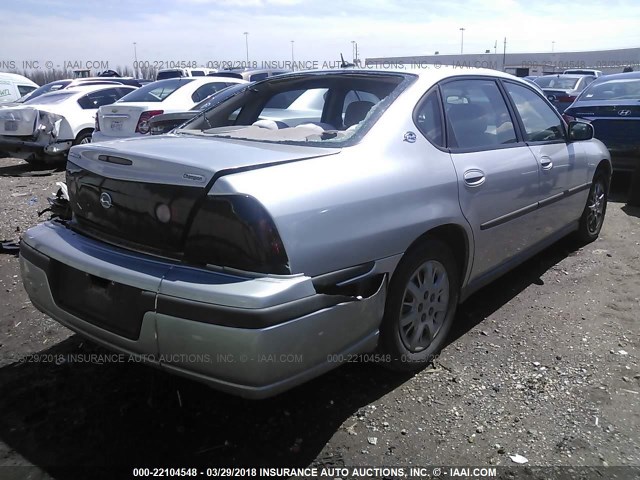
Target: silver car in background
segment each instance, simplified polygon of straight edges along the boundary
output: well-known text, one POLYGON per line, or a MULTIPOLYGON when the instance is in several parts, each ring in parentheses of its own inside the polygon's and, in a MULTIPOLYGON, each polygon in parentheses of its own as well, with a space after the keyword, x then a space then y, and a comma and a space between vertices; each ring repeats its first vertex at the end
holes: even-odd
POLYGON ((597 78, 591 75, 573 74, 557 74, 555 75, 546 75, 538 77, 533 80, 542 90, 547 98, 556 108, 561 113, 572 104, 585 88, 597 78))
POLYGON ((491 70, 434 68, 417 71, 354 69, 287 74, 256 83, 200 115, 172 134, 76 146, 69 155, 66 174, 73 218, 48 222, 28 230, 21 242, 22 281, 34 305, 64 325, 106 347, 142 358, 168 371, 202 381, 218 389, 251 398, 262 398, 284 391, 359 355, 399 371, 424 367, 442 346, 454 321, 457 304, 479 288, 572 231, 584 241, 594 240, 602 228, 611 173, 610 155, 587 123, 566 123, 535 87, 510 75, 491 70), (304 110, 304 123, 295 100, 307 96, 322 101, 304 110), (268 117, 278 107, 278 119, 268 117))

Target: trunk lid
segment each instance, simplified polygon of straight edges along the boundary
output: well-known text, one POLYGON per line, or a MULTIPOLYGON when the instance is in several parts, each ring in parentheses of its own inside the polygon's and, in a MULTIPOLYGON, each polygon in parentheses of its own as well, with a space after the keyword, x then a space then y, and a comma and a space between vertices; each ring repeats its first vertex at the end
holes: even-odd
POLYGON ((33 136, 40 116, 38 109, 30 107, 10 107, 0 109, 0 135, 11 136, 33 136))
POLYGON ((82 145, 71 148, 67 165, 67 180, 75 228, 93 237, 131 249, 181 259, 184 249, 184 242, 192 221, 215 179, 228 173, 339 153, 339 149, 294 146, 181 135, 166 135, 82 145))
POLYGON ((569 109, 565 113, 578 119, 585 119, 593 125, 596 138, 600 140, 610 149, 622 149, 637 148, 640 144, 640 102, 627 100, 625 101, 610 101, 605 104, 599 101, 580 101, 569 109))
POLYGON ((136 135, 136 128, 141 115, 145 112, 152 111, 163 111, 161 101, 156 105, 150 105, 147 103, 137 103, 133 102, 129 103, 116 103, 100 107, 97 113, 101 133, 107 137, 121 138, 136 135))

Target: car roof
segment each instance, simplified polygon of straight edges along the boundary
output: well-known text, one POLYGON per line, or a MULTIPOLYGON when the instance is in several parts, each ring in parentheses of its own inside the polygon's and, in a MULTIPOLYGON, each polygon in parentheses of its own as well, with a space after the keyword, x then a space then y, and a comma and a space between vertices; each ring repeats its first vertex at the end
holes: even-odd
POLYGON ((373 74, 387 74, 412 75, 418 77, 416 83, 422 85, 431 85, 441 80, 456 76, 488 76, 496 78, 502 78, 516 81, 529 86, 529 82, 522 79, 511 74, 492 69, 469 67, 447 66, 436 64, 426 64, 416 68, 402 68, 405 66, 400 66, 396 68, 369 66, 365 68, 352 68, 317 70, 307 70, 303 71, 286 73, 263 80, 257 83, 266 82, 278 81, 296 76, 303 75, 345 74, 358 74, 362 75, 373 74))
POLYGON ((30 85, 40 86, 34 82, 26 77, 22 75, 12 73, 0 72, 0 79, 5 80, 12 80, 15 82, 21 82, 30 85))
POLYGON ((614 74, 609 74, 605 76, 599 77, 597 81, 599 83, 603 83, 606 81, 613 80, 636 79, 640 79, 640 72, 633 71, 635 72, 618 73, 614 74))
POLYGON ((136 88, 127 85, 105 84, 101 84, 99 85, 87 85, 73 86, 51 92, 46 93, 35 98, 33 103, 37 103, 37 99, 50 98, 58 95, 75 96, 79 96, 101 90, 111 88, 122 88, 122 87, 135 89, 136 88))
POLYGON ((592 77, 595 75, 587 74, 566 74, 562 73, 560 74, 549 74, 538 77, 537 78, 553 77, 570 78, 575 78, 592 77))

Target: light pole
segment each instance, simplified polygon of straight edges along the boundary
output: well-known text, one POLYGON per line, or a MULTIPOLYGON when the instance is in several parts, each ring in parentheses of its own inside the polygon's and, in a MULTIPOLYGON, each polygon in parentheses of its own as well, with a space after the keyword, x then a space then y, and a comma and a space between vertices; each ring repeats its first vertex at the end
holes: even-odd
POLYGON ((292 65, 294 62, 294 40, 291 40, 291 55, 292 65))
POLYGON ((245 37, 246 55, 246 68, 249 68, 249 55, 248 36, 249 32, 244 32, 245 37))
POLYGON ((136 47, 137 43, 135 42, 133 42, 134 50, 134 67, 135 77, 138 78, 138 66, 137 53, 137 49, 136 47))
POLYGON ((358 46, 357 42, 352 40, 351 42, 352 44, 352 50, 353 60, 353 64, 357 66, 358 64, 358 46))
POLYGON ((555 41, 552 41, 552 47, 551 52, 554 53, 555 41))
POLYGON ((466 28, 462 27, 459 29, 461 32, 461 56, 463 53, 463 49, 464 37, 464 33, 465 29, 466 28))

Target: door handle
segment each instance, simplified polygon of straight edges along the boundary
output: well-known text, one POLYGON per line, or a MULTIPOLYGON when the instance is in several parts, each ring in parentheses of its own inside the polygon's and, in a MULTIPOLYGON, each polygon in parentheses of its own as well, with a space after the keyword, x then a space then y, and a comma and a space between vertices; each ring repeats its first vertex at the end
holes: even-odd
POLYGON ((483 171, 476 169, 472 169, 464 171, 463 177, 465 184, 471 187, 476 187, 482 185, 485 181, 485 175, 483 171))
POLYGON ((541 168, 544 170, 549 170, 553 167, 553 163, 550 157, 546 156, 542 156, 540 160, 541 168))

